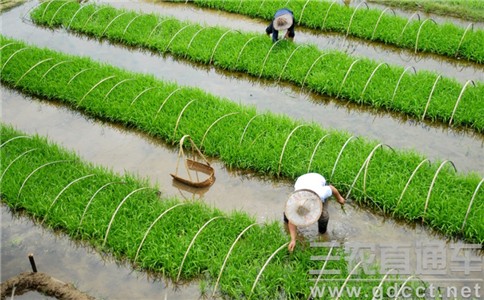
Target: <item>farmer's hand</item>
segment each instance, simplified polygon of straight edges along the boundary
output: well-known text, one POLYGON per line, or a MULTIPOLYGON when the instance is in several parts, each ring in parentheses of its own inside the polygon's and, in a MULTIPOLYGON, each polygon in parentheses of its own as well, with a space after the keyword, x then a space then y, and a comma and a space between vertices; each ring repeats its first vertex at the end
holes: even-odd
POLYGON ((289 252, 293 252, 294 249, 296 245, 296 240, 291 240, 289 244, 288 243, 288 248, 289 252))

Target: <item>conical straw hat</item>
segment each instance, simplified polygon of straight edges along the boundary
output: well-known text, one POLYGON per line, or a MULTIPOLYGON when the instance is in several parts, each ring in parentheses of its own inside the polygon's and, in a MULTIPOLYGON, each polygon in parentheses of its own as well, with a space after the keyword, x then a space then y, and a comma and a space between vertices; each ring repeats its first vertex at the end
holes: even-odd
POLYGON ((273 23, 274 29, 278 31, 283 30, 289 29, 292 25, 293 23, 293 19, 291 15, 287 13, 282 15, 281 15, 274 19, 273 23))
POLYGON ((314 192, 308 189, 301 189, 292 193, 289 197, 286 203, 285 212, 286 216, 294 225, 299 226, 307 226, 312 224, 318 220, 322 212, 323 204, 319 196, 314 192))

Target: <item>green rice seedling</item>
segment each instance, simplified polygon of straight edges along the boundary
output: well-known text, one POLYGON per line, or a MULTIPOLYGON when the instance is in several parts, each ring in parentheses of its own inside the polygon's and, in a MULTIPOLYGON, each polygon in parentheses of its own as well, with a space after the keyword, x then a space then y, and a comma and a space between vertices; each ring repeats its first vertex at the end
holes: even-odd
MULTIPOLYGON (((267 78, 278 81, 283 80, 302 86, 310 91, 366 105, 397 112, 419 119, 443 122, 452 126, 469 127, 479 132, 484 128, 484 113, 480 100, 484 92, 482 83, 463 85, 450 78, 446 78, 431 72, 423 71, 403 74, 403 68, 360 58, 355 58, 337 51, 321 51, 315 46, 304 44, 299 45, 282 40, 274 44, 262 34, 247 33, 216 27, 203 27, 195 23, 183 22, 174 19, 116 9, 110 6, 84 5, 76 6, 60 1, 41 3, 30 15, 37 24, 52 27, 62 26, 74 31, 124 44, 147 48, 160 53, 168 53, 204 64, 211 64, 226 70, 246 72, 259 78, 267 78), (57 12, 62 10, 62 17, 57 12)), ((417 24, 412 23, 405 27, 405 32, 415 32, 418 38, 417 48, 426 47, 435 36, 422 30, 436 25, 431 22, 417 24)), ((361 35, 373 34, 363 11, 353 11, 351 28, 359 28, 361 35)), ((102 85, 117 81, 117 78, 97 78, 97 84, 102 85)), ((40 61, 30 73, 49 65, 47 61, 40 61)), ((350 8, 334 7, 334 11, 344 15, 350 8)), ((343 16, 331 14, 330 23, 333 18, 342 22, 347 22, 343 16)), ((309 16, 313 6, 322 4, 308 3, 311 9, 303 14, 309 16)), ((89 76, 94 71, 85 71, 78 78, 89 76)), ((402 43, 410 42, 414 37, 410 39, 405 34, 402 43)), ((383 16, 379 23, 381 27, 386 24, 383 16)), ((218 5, 228 1, 217 1, 218 5)))
MULTIPOLYGON (((157 80, 150 76, 131 73, 82 58, 64 55, 44 49, 38 49, 3 37, 0 41, 2 49, 2 83, 31 94, 62 102, 71 107, 96 117, 139 129, 168 143, 176 143, 187 133, 207 156, 217 157, 231 167, 252 170, 264 175, 292 179, 309 171, 325 174, 330 182, 355 201, 412 222, 423 222, 449 236, 462 237, 469 241, 482 242, 484 231, 480 231, 483 211, 482 192, 478 187, 482 177, 477 174, 460 174, 442 162, 425 163, 415 172, 424 158, 417 153, 393 149, 377 142, 351 136, 347 133, 327 130, 315 124, 296 121, 286 116, 269 113, 258 114, 255 109, 207 94, 198 89, 182 87, 157 80), (71 61, 56 68, 44 76, 51 67, 63 61, 71 61), (471 200, 474 204, 469 212, 471 200)), ((143 190, 125 198, 139 188, 122 184, 127 188, 120 197, 126 200, 122 206, 106 206, 106 216, 102 216, 103 228, 91 233, 80 231, 80 234, 100 236, 107 246, 123 232, 117 225, 127 208, 137 203, 139 197, 154 191, 143 190)), ((44 214, 48 211, 48 220, 55 217, 54 211, 63 207, 62 196, 69 194, 83 183, 98 179, 94 176, 72 183, 87 174, 72 172, 67 179, 60 181, 53 199, 60 195, 56 204, 44 203, 35 209, 35 214, 44 214)), ((76 168, 75 162, 56 162, 65 160, 60 158, 41 164, 33 164, 34 168, 17 182, 22 182, 36 168, 43 166, 24 184, 21 193, 19 186, 14 193, 22 195, 30 189, 32 180, 51 170, 76 168)), ((139 235, 131 255, 135 255, 146 229, 142 229, 139 235)), ((183 255, 166 268, 172 272, 183 259, 183 255)), ((88 211, 104 204, 95 198, 88 211)), ((197 220, 197 229, 211 218, 207 216, 202 220, 197 220)), ((117 180, 111 180, 93 187, 92 194, 103 185, 117 180)), ((32 151, 21 158, 28 159, 38 151, 32 151)), ((81 216, 86 209, 84 205, 76 210, 81 216)), ((98 222, 86 216, 83 223, 98 222)), ((15 172, 13 164, 7 172, 15 172)), ((186 251, 190 241, 182 245, 186 251)), ((118 185, 111 185, 105 193, 118 185)), ((152 223, 146 222, 146 228, 152 223)))
MULTIPOLYGON (((15 210, 23 210, 46 226, 63 231, 75 239, 82 239, 103 252, 113 254, 116 259, 132 263, 135 268, 151 271, 177 281, 203 279, 202 292, 209 291, 216 279, 220 279, 216 292, 226 298, 239 299, 245 297, 271 299, 297 299, 309 297, 311 281, 307 270, 320 269, 320 264, 311 258, 315 255, 326 255, 325 249, 317 249, 301 242, 300 249, 291 254, 286 250, 287 238, 277 222, 256 224, 253 218, 242 212, 224 213, 199 202, 185 202, 167 197, 148 184, 147 180, 128 174, 120 176, 104 168, 84 162, 74 154, 59 147, 38 136, 20 138, 23 134, 5 125, 0 126, 2 141, 0 153, 4 162, 11 163, 11 167, 5 172, 3 163, 0 168, 4 176, 2 180, 2 201, 15 210), (18 191, 23 179, 37 166, 59 160, 72 161, 72 164, 57 165, 31 178, 18 198, 18 191), (82 212, 92 198, 94 192, 96 197, 86 215, 82 212), (233 243, 247 225, 252 224, 242 237, 233 243), (230 244, 234 245, 232 254, 225 260, 230 244), (224 273, 219 277, 223 259, 226 263, 224 273), (106 182, 117 182, 123 184, 112 184, 100 191, 100 187, 106 186, 106 182), (105 230, 111 225, 111 230, 106 241, 105 230), (145 237, 141 251, 136 252, 143 237, 145 237), (27 155, 21 155, 29 149, 38 149, 27 155), (159 222, 150 227, 157 218, 159 222), (85 216, 82 225, 79 219, 85 216), (146 235, 147 227, 152 230, 146 235)), ((341 276, 350 276, 344 250, 340 248, 333 252, 341 256, 341 260, 328 262, 331 268, 341 271, 341 276)), ((374 280, 380 280, 381 275, 368 275, 374 280)), ((371 285, 363 284, 364 290, 371 290, 371 285)), ((394 283, 393 279, 388 279, 388 283, 394 283)))
MULTIPOLYGON (((451 23, 436 24, 427 20, 431 19, 406 18, 392 14, 389 10, 371 9, 360 4, 355 7, 349 7, 335 1, 246 1, 242 0, 234 1, 218 1, 196 0, 194 4, 203 7, 231 12, 261 18, 270 21, 273 17, 274 12, 281 7, 286 7, 294 11, 295 21, 298 26, 304 26, 310 28, 349 35, 367 40, 375 41, 417 51, 434 53, 450 57, 462 57, 468 60, 482 63, 484 56, 484 51, 481 46, 484 42, 484 32, 480 29, 467 30, 451 23)), ((172 2, 183 2, 176 0, 172 2)))

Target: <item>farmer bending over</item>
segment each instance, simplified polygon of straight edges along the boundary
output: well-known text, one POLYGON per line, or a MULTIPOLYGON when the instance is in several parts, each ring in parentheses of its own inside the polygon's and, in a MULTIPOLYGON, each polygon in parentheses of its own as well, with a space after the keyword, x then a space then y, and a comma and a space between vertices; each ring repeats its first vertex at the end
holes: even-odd
POLYGON ((279 10, 275 13, 273 21, 270 24, 266 29, 267 36, 268 35, 272 34, 272 41, 275 42, 278 40, 278 35, 279 31, 283 30, 287 30, 284 38, 290 39, 291 41, 294 39, 295 33, 294 29, 295 25, 293 13, 291 10, 285 8, 279 10))
MULTIPOLYGON (((329 216, 325 202, 327 198, 334 196, 341 205, 344 205, 345 200, 334 186, 330 185, 326 185, 326 181, 324 177, 317 173, 308 173, 301 176, 296 180, 294 188, 295 188, 295 193, 302 190, 309 190, 314 196, 318 196, 322 203, 322 210, 318 220, 318 231, 322 234, 326 232, 329 219, 329 216)), ((315 221, 318 216, 310 216, 312 210, 316 211, 318 208, 314 206, 307 200, 303 199, 300 203, 296 205, 297 210, 289 208, 286 204, 286 211, 284 214, 284 220, 288 225, 289 232, 291 237, 291 240, 288 246, 288 250, 292 252, 294 250, 296 243, 296 226, 290 219, 294 220, 291 214, 298 218, 301 225, 309 225, 315 221)), ((294 204, 291 208, 295 208, 294 204)), ((319 206, 319 203, 315 203, 319 206)), ((319 214, 319 211, 315 213, 319 214)))

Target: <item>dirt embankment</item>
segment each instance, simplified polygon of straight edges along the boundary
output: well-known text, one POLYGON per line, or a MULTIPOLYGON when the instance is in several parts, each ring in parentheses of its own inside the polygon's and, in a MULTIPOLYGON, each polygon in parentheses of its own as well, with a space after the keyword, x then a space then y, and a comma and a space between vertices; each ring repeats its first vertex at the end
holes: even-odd
POLYGON ((11 295, 13 290, 15 295, 21 295, 27 292, 34 290, 42 294, 62 300, 93 300, 95 298, 79 291, 71 284, 65 283, 44 273, 26 272, 9 279, 0 285, 0 290, 1 300, 7 299, 5 298, 11 295))

